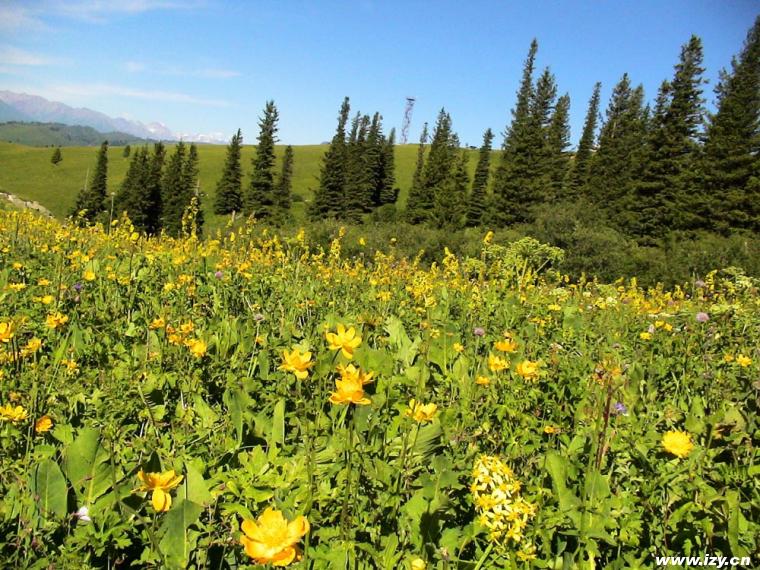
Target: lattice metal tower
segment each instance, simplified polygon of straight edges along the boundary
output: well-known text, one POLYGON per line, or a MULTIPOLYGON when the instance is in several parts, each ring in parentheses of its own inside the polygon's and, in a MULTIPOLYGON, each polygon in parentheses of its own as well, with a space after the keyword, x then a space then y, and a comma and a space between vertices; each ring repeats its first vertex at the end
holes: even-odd
POLYGON ((406 103, 404 117, 401 134, 401 144, 407 144, 408 140, 409 129, 411 121, 413 109, 416 99, 413 97, 406 97, 406 103))

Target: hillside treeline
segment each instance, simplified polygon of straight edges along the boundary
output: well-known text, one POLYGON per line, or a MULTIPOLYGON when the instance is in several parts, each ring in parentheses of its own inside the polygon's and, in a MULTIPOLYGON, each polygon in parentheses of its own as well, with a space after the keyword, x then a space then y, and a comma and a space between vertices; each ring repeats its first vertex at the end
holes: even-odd
MULTIPOLYGON (((594 86, 578 147, 571 153, 569 124, 570 94, 561 93, 551 69, 536 70, 537 41, 530 46, 510 123, 506 126, 500 152, 493 152, 494 133, 488 128, 484 133, 473 178, 468 175, 468 153, 461 147, 451 115, 442 108, 430 133, 426 123, 420 137, 415 170, 404 209, 399 206, 393 157, 394 131, 384 135, 381 115, 356 113, 351 120, 348 97, 341 104, 336 132, 324 155, 319 181, 306 213, 313 224, 335 219, 338 223, 387 222, 439 229, 450 237, 471 226, 533 235, 559 246, 586 249, 586 257, 610 254, 610 244, 616 252, 638 248, 667 248, 669 244, 691 240, 714 244, 743 235, 754 244, 760 223, 760 17, 749 32, 742 50, 722 73, 716 89, 715 113, 706 110, 702 41, 693 35, 682 49, 672 77, 663 81, 653 101, 649 102, 642 86, 626 73, 618 81, 602 114, 599 82, 594 86)), ((249 185, 243 189, 240 156, 243 135, 238 130, 227 150, 227 159, 216 189, 213 208, 217 214, 239 214, 283 226, 290 220, 293 149, 288 147, 281 164, 274 164, 278 113, 272 100, 264 108, 249 185)), ((116 211, 127 211, 137 227, 151 234, 163 230, 176 234, 181 228, 182 213, 195 197, 189 157, 180 143, 165 166, 161 145, 136 151, 116 203, 116 211)), ((89 212, 108 209, 104 194, 91 201, 89 212)), ((597 260, 580 270, 605 270, 597 260)))

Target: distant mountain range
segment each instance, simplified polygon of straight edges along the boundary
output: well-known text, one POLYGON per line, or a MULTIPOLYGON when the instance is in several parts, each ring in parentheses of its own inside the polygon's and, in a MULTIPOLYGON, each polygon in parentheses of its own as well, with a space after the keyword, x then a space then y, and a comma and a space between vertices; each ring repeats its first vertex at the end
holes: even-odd
POLYGON ((104 141, 108 141, 110 145, 115 146, 133 145, 154 142, 123 132, 112 132, 102 133, 90 127, 78 125, 66 125, 59 123, 22 122, 16 121, 2 122, 2 110, 0 107, 0 141, 15 143, 30 146, 98 146, 104 141))
POLYGON ((176 133, 160 122, 145 123, 121 118, 113 118, 103 113, 86 108, 75 108, 60 102, 51 101, 39 96, 0 90, 0 122, 15 121, 25 121, 45 123, 56 123, 89 127, 101 133, 125 133, 143 139, 174 141, 181 139, 190 142, 198 142, 214 144, 225 144, 229 141, 223 140, 223 135, 193 135, 176 133))

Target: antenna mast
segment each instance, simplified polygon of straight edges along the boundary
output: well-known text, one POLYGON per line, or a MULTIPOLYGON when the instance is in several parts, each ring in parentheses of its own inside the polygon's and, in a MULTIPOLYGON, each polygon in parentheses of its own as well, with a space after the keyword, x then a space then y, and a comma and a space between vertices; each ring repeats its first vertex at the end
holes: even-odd
POLYGON ((413 97, 407 97, 406 101, 404 117, 402 128, 401 137, 401 144, 408 144, 408 139, 409 129, 411 121, 413 109, 416 99, 413 97))

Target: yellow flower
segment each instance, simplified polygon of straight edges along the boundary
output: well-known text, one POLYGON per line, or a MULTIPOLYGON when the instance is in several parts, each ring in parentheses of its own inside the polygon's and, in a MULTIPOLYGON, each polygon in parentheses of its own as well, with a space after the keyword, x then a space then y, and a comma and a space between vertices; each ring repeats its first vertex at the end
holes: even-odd
POLYGON ((411 563, 411 570, 426 570, 427 566, 425 561, 420 558, 415 558, 411 563))
POLYGON ((41 303, 45 305, 49 305, 53 303, 54 299, 55 298, 51 295, 44 295, 40 300, 41 303))
POLYGON ((151 501, 154 508, 157 512, 167 512, 171 506, 172 501, 171 496, 168 492, 177 486, 183 479, 183 475, 175 475, 174 469, 161 473, 153 472, 145 473, 141 470, 136 474, 141 483, 141 487, 137 490, 142 491, 153 491, 151 501))
POLYGON ((409 400, 409 406, 405 413, 405 414, 419 423, 431 422, 437 410, 437 405, 433 403, 425 404, 418 402, 414 399, 409 400))
POLYGON ((51 281, 45 278, 40 278, 37 283, 37 285, 42 286, 46 286, 50 285, 51 281))
POLYGON ((751 365, 752 363, 752 359, 742 354, 739 354, 736 358, 736 363, 740 365, 742 367, 747 367, 751 365))
POLYGON ((480 375, 476 377, 475 382, 478 385, 486 386, 490 385, 491 379, 486 376, 480 375))
POLYGON ((502 357, 491 354, 489 354, 488 361, 488 365, 489 369, 493 372, 499 372, 505 370, 509 368, 510 364, 508 360, 502 357))
POLYGON ((12 407, 9 403, 4 406, 0 406, 0 419, 7 420, 13 422, 19 422, 25 420, 28 416, 28 412, 21 406, 12 407))
POLYGON ((548 425, 544 427, 544 433, 547 434, 551 435, 555 434, 560 433, 560 429, 557 427, 552 425, 548 425))
POLYGON ((44 433, 48 431, 52 428, 53 422, 51 418, 47 415, 44 415, 38 419, 35 423, 35 433, 44 433))
POLYGON ((207 344, 203 340, 195 338, 197 339, 188 339, 184 344, 189 348, 192 355, 197 358, 201 358, 206 354, 207 348, 207 344))
POLYGON ((186 335, 194 331, 194 325, 192 321, 187 321, 189 322, 180 324, 179 329, 181 333, 186 335))
POLYGON ((366 240, 364 237, 360 237, 359 240, 359 245, 363 247, 364 246, 366 246, 366 240))
POLYGON ((11 283, 7 285, 7 289, 8 288, 16 292, 19 292, 26 288, 26 284, 24 283, 11 283))
POLYGON ((165 326, 165 322, 163 318, 156 318, 150 323, 149 328, 149 329, 154 330, 158 329, 166 327, 165 326))
POLYGON ((46 320, 46 324, 49 328, 54 329, 58 328, 64 324, 69 320, 68 316, 62 315, 61 313, 57 312, 47 316, 46 320))
POLYGON ((464 346, 460 343, 454 343, 452 348, 453 348, 454 351, 458 353, 462 353, 464 350, 464 346))
POLYGON ((339 365, 338 369, 341 374, 341 378, 336 380, 336 391, 331 394, 329 401, 334 404, 343 404, 352 403, 358 405, 367 405, 371 404, 371 400, 364 395, 363 386, 372 381, 373 373, 363 373, 351 364, 345 367, 339 365))
POLYGON ((14 328, 12 323, 8 322, 0 323, 0 342, 8 343, 12 339, 14 335, 14 328))
POLYGON ((517 351, 518 343, 510 339, 506 339, 502 341, 498 341, 494 344, 494 348, 499 351, 507 353, 511 353, 517 351))
POLYGON ((556 312, 561 310, 561 306, 557 304, 551 304, 547 307, 549 311, 551 311, 556 312))
POLYGON ((680 431, 669 431, 662 436, 662 444, 666 451, 680 458, 684 458, 688 456, 694 446, 688 433, 680 431))
POLYGON ((643 340, 651 340, 652 336, 652 334, 647 331, 646 331, 639 333, 639 338, 643 340))
POLYGON ((274 566, 287 566, 301 556, 297 544, 301 538, 307 534, 310 527, 306 517, 300 515, 290 522, 279 511, 270 507, 255 521, 246 518, 241 525, 242 534, 240 541, 244 547, 245 553, 258 564, 266 564, 270 563, 274 566))
POLYGON ((86 270, 83 275, 84 280, 87 281, 93 281, 96 279, 96 275, 94 271, 90 270, 86 270))
POLYGON ((516 370, 517 374, 524 378, 528 380, 533 380, 537 379, 540 374, 539 367, 540 363, 536 361, 525 360, 516 365, 516 370))
POLYGON ((727 363, 730 363, 734 361, 734 356, 730 354, 726 353, 728 354, 724 354, 723 360, 727 363))
POLYGON ((337 328, 337 333, 327 332, 325 336, 329 344, 329 350, 340 350, 344 357, 348 359, 352 359, 354 350, 360 346, 362 340, 361 336, 357 335, 354 326, 346 329, 344 325, 338 323, 337 328))
POLYGON ((34 337, 27 342, 27 344, 20 350, 23 356, 37 352, 40 348, 42 343, 40 339, 36 337, 34 337))
POLYGON ((308 369, 316 363, 311 362, 312 353, 310 351, 302 352, 295 347, 290 353, 286 350, 283 351, 283 364, 279 366, 279 369, 287 372, 291 372, 295 375, 297 379, 302 380, 308 377, 308 369))
POLYGON ((483 244, 486 245, 490 245, 492 242, 494 236, 494 232, 489 230, 483 239, 483 244))

